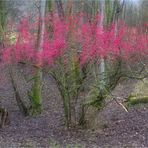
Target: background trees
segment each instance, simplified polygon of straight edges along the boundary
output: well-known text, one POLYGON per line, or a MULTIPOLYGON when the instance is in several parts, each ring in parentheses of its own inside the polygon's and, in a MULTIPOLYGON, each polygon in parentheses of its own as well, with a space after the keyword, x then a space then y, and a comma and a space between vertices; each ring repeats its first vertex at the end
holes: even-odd
MULTIPOLYGON (((140 17, 139 12, 140 8, 135 8, 132 4, 125 1, 111 1, 107 0, 103 1, 79 1, 80 9, 77 8, 78 3, 74 1, 63 1, 61 0, 51 1, 40 0, 42 1, 35 1, 36 7, 35 12, 39 13, 34 16, 26 16, 25 19, 22 15, 18 23, 11 31, 16 33, 15 40, 12 44, 9 39, 3 52, 3 60, 13 67, 13 64, 17 66, 21 63, 30 66, 34 69, 35 74, 31 73, 32 77, 31 79, 33 84, 31 84, 32 89, 26 89, 25 94, 27 94, 29 105, 24 105, 24 99, 21 95, 20 84, 14 83, 14 79, 17 80, 14 74, 18 75, 17 68, 11 70, 10 73, 17 101, 20 108, 24 114, 37 114, 41 112, 42 98, 42 72, 46 69, 55 80, 59 90, 64 108, 65 122, 67 127, 85 124, 85 114, 88 107, 91 106, 95 107, 99 110, 105 106, 106 100, 107 97, 112 98, 111 92, 116 86, 121 77, 132 77, 136 78, 130 66, 130 70, 125 66, 127 61, 135 64, 135 60, 143 58, 145 53, 147 57, 147 36, 140 26, 137 27, 135 22, 136 18, 141 18, 141 24, 145 23, 143 18, 140 17), (131 14, 134 13, 131 17, 133 17, 133 21, 127 16, 127 12, 131 14), (81 97, 83 93, 86 93, 85 97, 81 97)), ((4 26, 4 13, 1 14, 1 26, 4 26)), ((139 74, 141 74, 146 68, 142 62, 143 67, 139 74)), ((147 76, 137 77, 142 79, 147 76)), ((121 106, 125 109, 122 103, 121 106)))

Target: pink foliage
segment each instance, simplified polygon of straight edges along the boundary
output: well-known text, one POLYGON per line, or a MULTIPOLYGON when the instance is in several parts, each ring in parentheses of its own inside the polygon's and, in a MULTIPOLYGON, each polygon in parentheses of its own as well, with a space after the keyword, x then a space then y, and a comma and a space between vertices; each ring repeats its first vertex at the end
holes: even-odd
POLYGON ((127 26, 123 23, 119 24, 118 29, 116 34, 116 28, 114 24, 112 25, 108 28, 103 28, 98 25, 97 25, 96 21, 90 22, 85 22, 80 24, 79 27, 77 34, 79 35, 79 40, 82 46, 82 49, 80 57, 82 66, 84 63, 92 61, 98 61, 101 57, 106 58, 110 58, 115 59, 120 56, 120 57, 124 59, 128 59, 137 54, 140 55, 148 54, 148 38, 147 34, 139 30, 137 29, 139 28, 134 28, 127 26))
MULTIPOLYGON (((65 42, 66 36, 66 27, 64 23, 56 16, 55 16, 53 21, 52 21, 50 25, 52 26, 52 37, 48 37, 50 36, 50 32, 48 31, 49 27, 49 24, 46 24, 46 28, 44 36, 44 40, 42 49, 44 49, 42 51, 38 51, 37 48, 37 39, 38 31, 37 33, 38 27, 38 23, 36 22, 32 22, 34 23, 29 22, 27 18, 22 19, 18 25, 17 26, 17 31, 18 37, 15 43, 11 44, 12 43, 9 43, 3 53, 3 57, 4 61, 9 62, 18 62, 23 61, 32 62, 35 64, 39 63, 37 62, 39 58, 42 59, 42 64, 49 64, 49 65, 53 63, 54 59, 61 55, 63 53, 63 49, 64 49, 66 45, 66 40, 65 42)), ((48 19, 49 18, 45 18, 45 23, 48 19)))
MULTIPOLYGON (((65 23, 62 21, 56 16, 54 16, 54 18, 51 23, 52 29, 52 38, 49 38, 50 34, 50 33, 47 29, 45 32, 43 47, 43 52, 41 54, 42 60, 43 58, 43 63, 52 64, 57 57, 62 55, 66 46, 66 39, 67 29, 65 23)), ((48 20, 49 19, 45 20, 48 21, 48 20)))
POLYGON ((122 51, 123 55, 126 59, 131 57, 131 55, 147 55, 148 53, 148 38, 147 34, 142 32, 143 31, 137 30, 139 29, 134 27, 132 28, 127 28, 125 32, 122 41, 121 39, 121 44, 120 46, 123 52, 122 51))
POLYGON ((125 59, 131 58, 131 55, 136 54, 148 54, 148 37, 146 33, 144 33, 137 28, 129 27, 124 24, 123 23, 119 25, 117 33, 116 32, 116 28, 114 24, 107 28, 101 28, 97 23, 99 17, 97 16, 95 20, 90 22, 83 14, 75 16, 72 16, 67 19, 61 21, 59 17, 55 14, 51 17, 50 15, 45 18, 45 24, 46 28, 44 36, 44 40, 43 44, 42 51, 37 51, 37 40, 38 20, 29 22, 27 17, 21 20, 17 27, 17 32, 18 36, 16 42, 12 44, 8 44, 6 48, 3 53, 3 59, 8 62, 12 62, 16 61, 18 62, 24 60, 37 64, 38 58, 42 59, 42 65, 49 65, 53 64, 58 57, 63 55, 66 50, 70 50, 67 45, 69 44, 68 36, 70 32, 72 36, 72 41, 78 43, 81 49, 79 56, 80 61, 81 65, 86 64, 84 63, 97 61, 101 58, 99 57, 116 59, 116 57, 121 57, 125 59))

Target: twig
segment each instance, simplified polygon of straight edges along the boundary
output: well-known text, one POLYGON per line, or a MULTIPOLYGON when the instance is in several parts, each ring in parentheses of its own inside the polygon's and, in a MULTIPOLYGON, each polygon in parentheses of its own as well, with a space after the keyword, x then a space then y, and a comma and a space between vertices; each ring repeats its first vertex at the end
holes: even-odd
POLYGON ((112 99, 119 105, 127 112, 128 112, 127 108, 120 102, 116 100, 118 99, 114 98, 112 99))

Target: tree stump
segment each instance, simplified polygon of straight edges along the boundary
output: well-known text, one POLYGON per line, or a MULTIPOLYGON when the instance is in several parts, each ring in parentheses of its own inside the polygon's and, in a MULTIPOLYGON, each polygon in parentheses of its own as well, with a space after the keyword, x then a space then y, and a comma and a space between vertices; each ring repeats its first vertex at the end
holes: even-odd
POLYGON ((5 126, 10 124, 10 120, 8 110, 7 112, 6 108, 2 107, 0 107, 0 128, 6 127, 5 126))

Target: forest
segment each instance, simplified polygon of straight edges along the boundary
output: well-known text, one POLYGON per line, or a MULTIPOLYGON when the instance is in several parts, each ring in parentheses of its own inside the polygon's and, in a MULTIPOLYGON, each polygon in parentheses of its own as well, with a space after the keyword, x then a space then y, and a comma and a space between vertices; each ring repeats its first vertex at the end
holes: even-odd
POLYGON ((148 148, 148 0, 0 0, 0 67, 1 71, 0 76, 0 148, 148 148))

